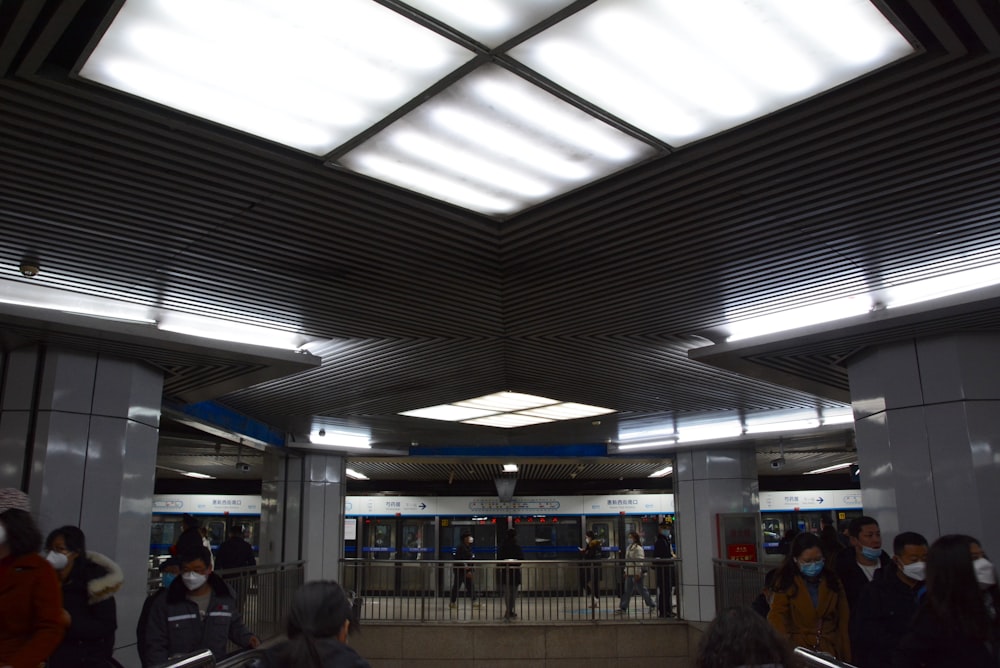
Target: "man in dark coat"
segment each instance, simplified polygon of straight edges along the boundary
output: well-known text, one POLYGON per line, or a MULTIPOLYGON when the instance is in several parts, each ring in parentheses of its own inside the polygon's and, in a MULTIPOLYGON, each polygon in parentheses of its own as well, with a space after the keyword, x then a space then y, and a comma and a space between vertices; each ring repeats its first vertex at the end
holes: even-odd
MULTIPOLYGON (((514 610, 517 590, 522 583, 521 568, 519 564, 515 565, 508 563, 499 567, 499 580, 502 585, 506 610, 504 619, 512 619, 518 617, 514 610)), ((524 560, 524 553, 517 541, 516 530, 512 528, 507 531, 506 537, 498 552, 498 559, 510 562, 524 560)))
POLYGON ((215 569, 222 570, 249 567, 257 565, 253 548, 243 537, 243 531, 241 527, 235 526, 230 528, 228 538, 221 544, 216 552, 215 563, 215 569))
MULTIPOLYGON (((661 564, 655 564, 657 596, 657 611, 659 617, 669 617, 673 616, 672 607, 672 564, 661 564)), ((654 560, 675 558, 672 547, 673 538, 672 533, 672 524, 668 521, 664 521, 659 526, 659 530, 654 545, 653 556, 654 560)))
POLYGON ((882 575, 881 569, 889 564, 891 560, 881 547, 881 535, 878 523, 874 518, 863 516, 850 521, 849 528, 850 540, 852 547, 841 551, 837 556, 834 569, 844 587, 852 615, 860 593, 867 584, 882 575))
POLYGON ((928 548, 927 540, 920 534, 913 532, 903 532, 896 536, 893 545, 894 556, 890 565, 885 568, 884 575, 864 587, 852 610, 850 631, 852 647, 852 664, 864 668, 880 668, 892 665, 893 655, 904 635, 909 631, 918 607, 918 593, 923 587, 925 564, 928 548))

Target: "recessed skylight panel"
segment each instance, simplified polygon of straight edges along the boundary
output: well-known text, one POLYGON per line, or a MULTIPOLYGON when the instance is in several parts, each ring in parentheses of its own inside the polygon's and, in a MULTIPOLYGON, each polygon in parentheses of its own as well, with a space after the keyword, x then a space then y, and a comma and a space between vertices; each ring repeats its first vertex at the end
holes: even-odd
POLYGON ((408 0, 406 4, 451 26, 488 47, 496 47, 521 33, 565 7, 572 4, 572 0, 481 0, 458 2, 454 0, 408 0))
POLYGON ((556 420, 565 420, 600 415, 614 412, 613 410, 599 407, 576 403, 568 402, 542 407, 519 411, 518 414, 530 415, 538 417, 544 417, 556 420))
POLYGON ((510 392, 500 392, 490 395, 456 403, 455 405, 466 407, 486 409, 492 409, 496 412, 507 412, 559 403, 555 400, 529 394, 510 392))
POLYGON ((473 408, 463 407, 452 404, 446 404, 408 411, 399 414, 407 416, 448 421, 462 421, 489 415, 496 413, 496 411, 473 408))
POLYGON ((506 413, 463 421, 463 423, 506 428, 513 428, 554 421, 546 418, 514 413, 506 413))
POLYGON ((473 57, 472 52, 370 0, 282 0, 155 0, 125 3, 80 72, 83 77, 240 130, 319 155, 325 154, 400 106, 439 79, 473 57))

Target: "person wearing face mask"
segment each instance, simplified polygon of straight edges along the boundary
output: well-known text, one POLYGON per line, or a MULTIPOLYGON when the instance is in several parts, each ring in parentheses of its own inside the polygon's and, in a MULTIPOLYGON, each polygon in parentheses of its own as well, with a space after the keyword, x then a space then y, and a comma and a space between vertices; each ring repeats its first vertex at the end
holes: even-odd
POLYGON ((926 562, 926 592, 909 631, 902 639, 893 657, 894 668, 995 668, 1000 662, 1000 596, 997 589, 995 569, 986 557, 978 540, 966 535, 953 534, 940 537, 930 548, 926 562))
POLYGON ((47 561, 39 555, 42 545, 42 536, 31 515, 28 496, 18 489, 0 489, 0 668, 38 668, 55 650, 62 640, 69 621, 63 608, 62 593, 56 573, 47 561))
POLYGON ((241 648, 257 648, 261 641, 244 625, 235 599, 224 581, 211 571, 211 556, 207 548, 202 547, 179 557, 181 564, 181 575, 173 581, 164 596, 159 596, 151 603, 145 631, 145 646, 141 653, 144 659, 144 666, 161 664, 173 656, 206 649, 211 650, 217 661, 226 655, 229 640, 241 648))
POLYGON ((922 535, 914 532, 903 532, 896 536, 893 542, 893 559, 884 576, 875 580, 864 588, 857 601, 851 617, 852 663, 860 668, 883 668, 891 665, 893 655, 902 638, 910 628, 910 623, 918 608, 918 597, 924 586, 928 542, 922 535))
POLYGON ((830 654, 841 660, 850 661, 851 655, 848 629, 849 611, 845 592, 834 572, 826 565, 820 539, 812 533, 802 533, 795 537, 783 562, 776 574, 768 620, 780 636, 788 640, 792 646, 800 646, 830 654))
POLYGON ((141 664, 145 666, 151 665, 145 655, 146 649, 146 642, 145 638, 149 615, 152 604, 158 597, 164 596, 176 578, 180 576, 181 568, 180 560, 175 557, 170 557, 159 564, 159 570, 161 578, 161 585, 156 592, 146 598, 137 623, 136 629, 137 647, 141 664))
POLYGON ((466 532, 461 535, 461 540, 454 553, 454 560, 459 563, 453 569, 453 578, 449 608, 457 608, 457 598, 460 587, 465 585, 472 607, 477 608, 481 605, 476 599, 474 588, 474 574, 472 561, 475 557, 472 546, 474 539, 471 533, 466 532))
POLYGON ((80 668, 108 665, 113 655, 117 616, 114 595, 122 585, 124 578, 122 571, 112 560, 100 554, 87 551, 85 535, 77 526, 63 526, 51 532, 46 540, 47 559, 56 570, 62 587, 64 606, 72 621, 61 644, 49 659, 49 668, 80 668))
POLYGON ((851 520, 848 526, 851 548, 840 551, 833 566, 836 574, 843 585, 852 614, 859 596, 866 585, 882 575, 881 570, 890 563, 891 559, 882 549, 882 542, 879 524, 874 518, 864 516, 851 520))
POLYGON ((667 519, 658 525, 658 533, 654 543, 653 556, 655 563, 654 570, 656 578, 656 595, 657 613, 659 617, 666 618, 673 616, 672 565, 658 560, 666 560, 675 558, 672 547, 673 540, 672 525, 667 519))

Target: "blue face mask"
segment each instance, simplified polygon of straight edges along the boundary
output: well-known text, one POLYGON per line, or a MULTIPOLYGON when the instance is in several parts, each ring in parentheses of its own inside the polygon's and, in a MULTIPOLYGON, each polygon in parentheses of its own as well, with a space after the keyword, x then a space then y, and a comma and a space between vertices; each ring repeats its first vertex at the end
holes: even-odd
POLYGON ((866 559, 873 560, 877 560, 881 557, 882 552, 881 548, 871 548, 866 546, 862 546, 862 554, 866 559))
POLYGON ((173 582, 177 578, 176 574, 170 573, 162 573, 162 586, 165 588, 169 588, 173 582))
POLYGON ((824 567, 825 561, 821 559, 819 561, 808 563, 800 563, 799 565, 800 569, 804 576, 809 577, 814 577, 820 574, 824 567))

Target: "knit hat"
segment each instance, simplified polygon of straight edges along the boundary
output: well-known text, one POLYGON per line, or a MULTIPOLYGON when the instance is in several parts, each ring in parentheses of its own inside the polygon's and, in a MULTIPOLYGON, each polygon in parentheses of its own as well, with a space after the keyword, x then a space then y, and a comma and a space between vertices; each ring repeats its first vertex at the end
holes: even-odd
POLYGON ((0 490, 0 514, 12 509, 22 510, 26 512, 30 512, 30 504, 29 497, 23 492, 14 488, 4 488, 0 490))

